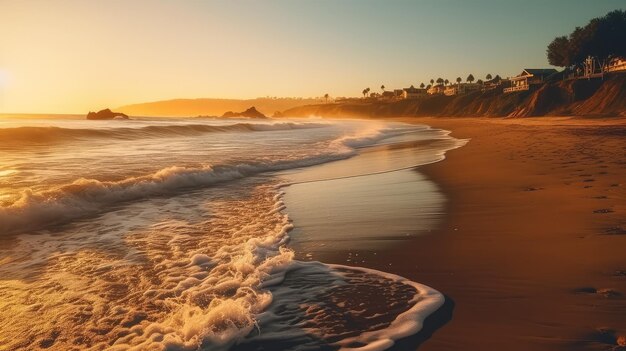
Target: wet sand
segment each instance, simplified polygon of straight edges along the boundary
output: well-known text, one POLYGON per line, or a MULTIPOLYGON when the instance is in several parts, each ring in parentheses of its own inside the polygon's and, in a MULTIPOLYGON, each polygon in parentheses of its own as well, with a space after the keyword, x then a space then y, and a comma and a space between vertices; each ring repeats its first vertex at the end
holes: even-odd
MULTIPOLYGON (((610 350, 618 343, 617 338, 626 332, 626 121, 619 119, 590 120, 558 118, 511 120, 418 118, 406 120, 449 130, 454 137, 472 139, 466 146, 448 152, 446 161, 419 167, 415 178, 434 182, 448 200, 443 202, 445 213, 430 232, 395 239, 393 243, 374 248, 360 245, 359 238, 352 238, 353 246, 333 245, 333 239, 322 239, 298 253, 300 259, 319 259, 325 262, 357 265, 391 272, 430 286, 445 294, 448 301, 442 310, 427 320, 427 326, 422 334, 398 344, 398 349, 449 350, 610 350)), ((381 221, 377 224, 382 234, 393 221, 381 221)))

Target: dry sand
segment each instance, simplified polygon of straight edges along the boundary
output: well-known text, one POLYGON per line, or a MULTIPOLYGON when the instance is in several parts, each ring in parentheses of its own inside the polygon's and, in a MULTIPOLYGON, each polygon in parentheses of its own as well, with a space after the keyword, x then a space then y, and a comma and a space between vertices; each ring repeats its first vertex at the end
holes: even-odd
MULTIPOLYGON (((376 252, 365 249, 355 261, 355 250, 350 250, 351 263, 401 275, 439 290, 449 298, 444 308, 430 318, 424 332, 399 344, 397 349, 444 350, 611 350, 617 345, 617 336, 626 335, 626 119, 585 120, 581 119, 551 118, 502 120, 446 118, 412 118, 405 121, 451 130, 454 137, 472 139, 466 146, 448 152, 446 161, 420 167, 418 171, 437 184, 448 199, 444 216, 439 228, 427 234, 408 238, 395 245, 386 245, 376 252)), ((314 259, 345 264, 348 249, 328 246, 314 253, 314 259)))
POLYGON ((394 254, 399 261, 415 263, 416 269, 399 269, 395 272, 439 289, 454 301, 453 318, 419 349, 422 350, 546 350, 611 349, 616 343, 615 336, 626 335, 626 169, 626 120, 588 120, 559 118, 514 120, 448 119, 418 119, 417 121, 453 131, 452 136, 472 139, 465 147, 449 152, 445 161, 420 168, 422 172, 435 180, 449 197, 449 216, 439 233, 414 240, 411 246, 398 249, 394 254))

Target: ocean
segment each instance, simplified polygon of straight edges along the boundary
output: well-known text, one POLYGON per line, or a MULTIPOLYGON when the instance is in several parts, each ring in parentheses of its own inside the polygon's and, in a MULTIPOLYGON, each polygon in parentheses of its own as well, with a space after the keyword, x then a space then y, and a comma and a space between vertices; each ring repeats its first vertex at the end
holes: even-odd
MULTIPOLYGON (((443 131, 421 125, 365 120, 293 119, 265 120, 196 118, 135 118, 131 120, 89 121, 80 116, 0 116, 0 350, 228 350, 283 350, 344 349, 381 350, 391 347, 396 340, 419 332, 424 319, 443 303, 443 296, 434 289, 389 273, 369 269, 354 259, 343 265, 303 259, 291 242, 307 236, 309 242, 322 237, 366 233, 369 237, 406 229, 377 227, 376 216, 388 209, 388 217, 411 206, 422 207, 418 189, 400 205, 391 197, 368 215, 368 225, 352 226, 351 205, 335 199, 328 206, 297 189, 300 185, 340 181, 331 192, 339 194, 364 175, 380 175, 442 160, 446 151, 463 144, 443 131), (290 216, 290 202, 299 214, 294 221, 290 216), (294 200, 285 201, 285 193, 293 189, 294 200), (334 220, 323 211, 344 215, 334 220)), ((389 184, 378 187, 377 199, 393 193, 389 184)), ((405 226, 420 226, 409 221, 405 226)))

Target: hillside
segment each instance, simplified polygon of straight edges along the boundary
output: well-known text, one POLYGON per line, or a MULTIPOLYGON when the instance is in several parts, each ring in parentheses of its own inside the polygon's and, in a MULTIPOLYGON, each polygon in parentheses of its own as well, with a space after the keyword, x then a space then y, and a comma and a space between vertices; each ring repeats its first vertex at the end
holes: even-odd
POLYGON ((271 115, 275 112, 293 108, 299 106, 319 103, 321 100, 313 99, 279 98, 275 99, 271 98, 261 98, 244 100, 200 98, 201 99, 177 99, 142 103, 122 106, 115 109, 117 111, 136 116, 168 116, 173 117, 196 116, 200 115, 219 116, 223 115, 226 111, 243 111, 254 105, 262 114, 271 115))
POLYGON ((546 84, 537 89, 523 92, 504 94, 499 90, 484 92, 476 92, 455 96, 427 96, 417 99, 388 102, 382 101, 359 101, 343 103, 317 104, 286 109, 281 115, 292 117, 304 117, 313 115, 331 117, 383 117, 428 116, 522 117, 535 116, 626 116, 626 74, 608 76, 603 80, 580 80, 560 81, 546 84))

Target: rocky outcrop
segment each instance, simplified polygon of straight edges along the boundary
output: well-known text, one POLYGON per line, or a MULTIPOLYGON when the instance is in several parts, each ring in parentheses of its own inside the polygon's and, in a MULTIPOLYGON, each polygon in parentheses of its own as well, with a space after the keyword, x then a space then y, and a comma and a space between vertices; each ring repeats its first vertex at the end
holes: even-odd
POLYGON ((533 90, 506 94, 500 89, 484 92, 478 91, 456 96, 427 96, 417 99, 390 102, 378 101, 360 101, 302 106, 283 111, 282 116, 297 117, 304 117, 313 115, 331 117, 393 117, 416 116, 457 116, 480 117, 519 117, 542 116, 626 116, 626 74, 614 74, 603 79, 556 81, 545 84, 533 90))
POLYGON ((126 114, 117 112, 114 112, 107 108, 108 109, 101 110, 97 112, 89 112, 86 117, 89 120, 102 120, 123 119, 129 119, 129 118, 126 114))
POLYGON ((235 118, 239 117, 252 118, 264 118, 262 119, 268 118, 260 112, 253 106, 246 110, 242 112, 235 112, 229 111, 223 114, 221 118, 235 118))

